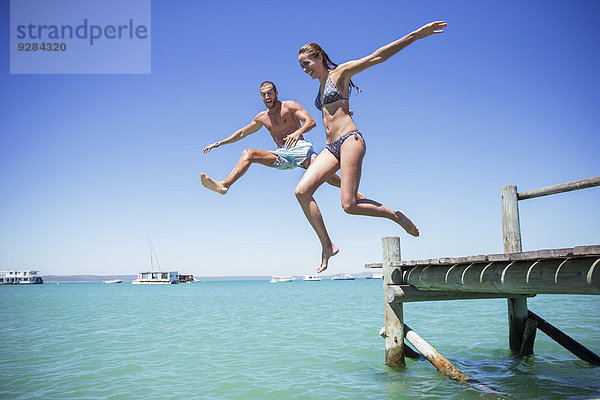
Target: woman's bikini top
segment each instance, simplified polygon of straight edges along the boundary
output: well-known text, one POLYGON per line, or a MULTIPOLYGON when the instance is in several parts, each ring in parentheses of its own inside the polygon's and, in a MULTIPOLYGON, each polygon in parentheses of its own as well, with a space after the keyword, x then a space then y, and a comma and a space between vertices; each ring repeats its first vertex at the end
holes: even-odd
POLYGON ((315 101, 315 105, 317 109, 321 110, 323 105, 329 104, 339 100, 346 99, 338 89, 329 76, 328 77, 325 86, 323 96, 321 93, 320 88, 315 101))

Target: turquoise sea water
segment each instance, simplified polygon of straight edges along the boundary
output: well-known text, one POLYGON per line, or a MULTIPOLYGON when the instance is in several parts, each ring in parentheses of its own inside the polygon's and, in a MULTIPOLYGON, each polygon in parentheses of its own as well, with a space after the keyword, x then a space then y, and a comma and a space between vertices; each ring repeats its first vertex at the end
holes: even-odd
MULTIPOLYGON (((471 300, 404 304, 405 321, 471 378, 494 390, 454 382, 437 372, 426 360, 407 360, 407 367, 397 371, 384 365, 384 342, 378 333, 383 324, 382 280, 360 280, 350 281, 295 282, 270 284, 266 281, 211 282, 163 286, 135 286, 130 284, 70 283, 0 287, 0 399, 426 399, 488 399, 505 398, 528 399, 585 399, 600 397, 600 367, 591 367, 538 332, 534 357, 515 357, 508 351, 506 300, 471 300)), ((597 353, 600 352, 600 296, 559 296, 541 295, 529 300, 529 308, 597 353)))

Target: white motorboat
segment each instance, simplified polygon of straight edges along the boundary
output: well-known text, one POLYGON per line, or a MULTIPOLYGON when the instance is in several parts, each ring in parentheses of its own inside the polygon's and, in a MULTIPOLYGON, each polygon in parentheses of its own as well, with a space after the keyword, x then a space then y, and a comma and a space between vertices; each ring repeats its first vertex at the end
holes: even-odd
POLYGON ((355 280, 355 277, 349 274, 340 274, 336 276, 331 278, 333 280, 355 280))
POLYGON ((286 275, 288 276, 279 276, 275 275, 277 276, 272 276, 270 283, 289 282, 291 282, 295 280, 296 279, 292 276, 286 275))
POLYGON ((304 275, 303 281, 320 281, 323 279, 318 275, 304 275))
POLYGON ((103 283, 110 284, 124 283, 123 282, 123 280, 119 279, 113 279, 111 280, 107 280, 103 281, 103 283))
POLYGON ((364 279, 383 279, 383 274, 379 273, 373 273, 372 275, 364 277, 366 278, 364 279))

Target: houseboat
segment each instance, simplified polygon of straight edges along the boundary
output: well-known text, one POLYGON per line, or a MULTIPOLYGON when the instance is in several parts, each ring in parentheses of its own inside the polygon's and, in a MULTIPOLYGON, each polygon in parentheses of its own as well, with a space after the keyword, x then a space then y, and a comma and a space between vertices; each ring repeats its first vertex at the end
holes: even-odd
POLYGON ((179 283, 178 272, 176 271, 163 272, 163 271, 158 272, 152 271, 148 271, 146 272, 140 272, 135 280, 132 281, 132 284, 175 284, 179 283))
POLYGON ((0 284, 43 284, 43 280, 41 276, 38 275, 40 271, 26 270, 21 270, 19 271, 0 271, 0 284))
POLYGON ((150 271, 139 272, 136 279, 132 281, 132 284, 179 284, 179 276, 178 271, 170 271, 166 272, 162 270, 152 243, 151 239, 149 237, 150 255, 150 271), (154 261, 155 259, 159 271, 154 271, 154 261))

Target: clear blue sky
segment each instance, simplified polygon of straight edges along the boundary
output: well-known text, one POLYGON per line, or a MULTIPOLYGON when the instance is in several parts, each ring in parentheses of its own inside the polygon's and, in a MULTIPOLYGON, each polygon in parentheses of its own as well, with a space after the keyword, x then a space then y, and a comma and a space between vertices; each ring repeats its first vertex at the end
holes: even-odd
MULTIPOLYGON (((389 221, 346 215, 341 209, 338 190, 325 185, 315 194, 332 237, 342 252, 331 260, 329 273, 362 271, 365 263, 381 261, 381 237, 400 235, 404 260, 502 252, 499 186, 511 184, 526 190, 600 175, 600 100, 599 4, 596 0, 474 2, 470 1, 384 2, 343 1, 261 2, 230 1, 214 2, 152 0, 152 63, 150 75, 9 75, 9 1, 1 1, 0 146, 0 268, 39 269, 42 274, 134 274, 149 266, 148 237, 150 233, 162 266, 198 275, 311 274, 319 264, 320 247, 292 192, 303 170, 279 171, 256 165, 223 197, 205 189, 199 183, 199 171, 220 179, 230 172, 244 148, 274 148, 268 132, 264 129, 239 142, 202 154, 202 149, 248 123, 264 107, 257 88, 261 81, 276 81, 281 99, 295 99, 317 120, 317 127, 307 135, 319 152, 324 146, 323 125, 313 103, 318 86, 298 67, 297 51, 305 42, 319 42, 336 63, 362 57, 428 22, 443 19, 449 23, 445 33, 416 42, 385 63, 357 75, 355 81, 364 91, 350 99, 357 125, 368 143, 360 191, 392 208, 405 210, 421 229, 421 238, 411 238, 389 221)), ((520 202, 524 250, 600 243, 600 187, 520 202)))

